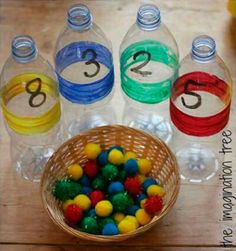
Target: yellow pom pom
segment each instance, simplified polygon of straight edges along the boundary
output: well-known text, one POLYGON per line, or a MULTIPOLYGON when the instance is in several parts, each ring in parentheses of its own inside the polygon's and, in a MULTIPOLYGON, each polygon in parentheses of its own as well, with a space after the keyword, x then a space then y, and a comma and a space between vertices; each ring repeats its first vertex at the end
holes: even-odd
POLYGON ((147 200, 148 199, 144 199, 140 201, 140 207, 143 208, 144 208, 144 205, 147 200))
POLYGON ((70 177, 74 180, 78 180, 82 177, 83 173, 83 170, 81 166, 77 164, 71 164, 73 165, 69 166, 67 172, 70 177))
POLYGON ((119 233, 120 232, 122 234, 128 233, 136 230, 136 226, 134 222, 135 221, 124 219, 118 224, 119 233))
POLYGON ((91 201, 88 196, 87 196, 83 194, 81 194, 77 195, 74 199, 74 203, 78 206, 83 210, 87 210, 90 209, 91 203, 91 201))
POLYGON ((109 216, 112 212, 113 211, 113 207, 110 201, 106 200, 101 200, 103 201, 98 202, 95 207, 95 211, 97 215, 101 217, 105 217, 109 216))
POLYGON ((136 159, 136 154, 133 152, 129 151, 125 153, 124 156, 124 162, 125 162, 130 159, 136 159))
POLYGON ((136 217, 131 215, 128 215, 124 218, 127 220, 133 221, 135 223, 136 229, 139 227, 139 222, 138 222, 136 217))
POLYGON ((88 143, 85 147, 84 151, 86 155, 89 158, 87 159, 95 160, 97 157, 101 152, 101 148, 98 144, 92 143, 88 143))
POLYGON ((122 152, 117 149, 112 149, 109 153, 108 158, 109 162, 113 164, 118 165, 122 164, 124 161, 124 157, 122 152))
POLYGON ((164 190, 161 186, 157 185, 152 185, 148 187, 147 192, 148 196, 153 196, 157 195, 161 197, 163 197, 165 195, 165 191, 164 190))
POLYGON ((118 213, 120 212, 116 213, 113 215, 113 217, 116 222, 116 223, 120 223, 125 217, 126 216, 122 213, 118 213))
POLYGON ((147 178, 145 175, 139 174, 138 177, 140 183, 142 184, 147 178))
POLYGON ((139 171, 140 173, 145 175, 149 173, 151 171, 152 165, 150 160, 146 159, 139 159, 138 161, 139 171))
POLYGON ((135 217, 136 215, 136 218, 140 225, 144 225, 148 224, 151 220, 152 219, 150 215, 143 209, 138 209, 136 212, 135 217))
POLYGON ((72 204, 75 204, 74 200, 68 199, 70 200, 66 200, 62 205, 63 211, 65 211, 68 206, 72 204))

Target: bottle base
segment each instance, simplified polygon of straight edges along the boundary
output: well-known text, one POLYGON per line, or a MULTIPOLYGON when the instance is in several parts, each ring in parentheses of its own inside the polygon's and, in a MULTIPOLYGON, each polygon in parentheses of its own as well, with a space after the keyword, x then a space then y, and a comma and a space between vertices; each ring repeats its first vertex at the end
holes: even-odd
POLYGON ((177 160, 180 167, 181 175, 182 180, 186 182, 193 183, 201 183, 207 181, 213 177, 217 172, 219 167, 219 161, 215 153, 212 151, 198 144, 193 144, 195 145, 187 145, 176 153, 177 160))
POLYGON ((152 116, 152 120, 151 121, 147 120, 148 121, 142 120, 133 120, 127 123, 126 124, 131 127, 145 131, 146 131, 160 138, 167 144, 169 143, 172 137, 173 133, 172 128, 169 122, 161 117, 157 116, 152 116))

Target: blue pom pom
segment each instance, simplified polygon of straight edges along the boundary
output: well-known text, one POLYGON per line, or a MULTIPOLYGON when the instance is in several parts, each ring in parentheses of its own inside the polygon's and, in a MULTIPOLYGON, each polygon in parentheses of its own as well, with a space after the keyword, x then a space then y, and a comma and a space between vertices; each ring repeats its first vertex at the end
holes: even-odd
POLYGON ((129 215, 131 215, 135 216, 135 214, 138 209, 140 209, 140 207, 136 205, 133 205, 129 207, 128 210, 129 215))
POLYGON ((93 208, 91 209, 90 209, 88 213, 89 217, 96 217, 96 213, 94 208, 93 208))
POLYGON ((85 186, 83 187, 82 188, 80 193, 83 194, 89 195, 93 190, 91 187, 85 186))
POLYGON ((116 225, 112 223, 109 223, 105 225, 102 231, 102 234, 105 235, 115 235, 119 234, 119 233, 118 229, 116 225))
POLYGON ((124 169, 126 172, 128 176, 135 176, 137 174, 138 170, 138 166, 137 161, 133 159, 129 159, 124 165, 124 169))
POLYGON ((89 176, 83 175, 79 181, 79 183, 83 186, 90 186, 90 179, 87 177, 89 176))
POLYGON ((102 151, 99 155, 97 159, 98 164, 101 166, 105 166, 108 162, 108 152, 106 151, 102 151))
POLYGON ((137 200, 139 204, 143 199, 147 198, 147 195, 143 193, 141 193, 141 194, 137 196, 137 200))
POLYGON ((143 187, 145 191, 146 191, 149 186, 153 185, 158 184, 156 180, 152 178, 147 178, 143 183, 143 187))
POLYGON ((122 147, 117 145, 113 145, 115 146, 111 146, 110 149, 109 147, 108 154, 111 150, 116 149, 122 152, 123 154, 124 152, 124 151, 122 147))
POLYGON ((116 181, 114 182, 113 182, 109 185, 108 190, 109 193, 111 194, 120 193, 118 192, 123 192, 124 190, 124 186, 121 182, 117 181, 116 181))

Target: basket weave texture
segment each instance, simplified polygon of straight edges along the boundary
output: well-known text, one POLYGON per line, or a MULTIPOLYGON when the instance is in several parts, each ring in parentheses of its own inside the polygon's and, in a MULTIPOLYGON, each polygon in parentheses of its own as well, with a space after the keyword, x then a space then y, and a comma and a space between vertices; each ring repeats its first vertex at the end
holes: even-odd
POLYGON ((111 126, 104 126, 91 129, 76 136, 66 142, 57 149, 47 163, 41 180, 41 194, 44 207, 52 220, 57 225, 67 233, 79 238, 90 240, 103 242, 122 241, 144 232, 154 226, 162 217, 166 215, 173 206, 177 198, 180 186, 179 169, 174 155, 164 143, 160 139, 152 137, 151 135, 139 130, 119 125, 115 125, 111 126), (146 158, 151 160, 153 167, 151 171, 150 176, 158 180, 160 184, 164 187, 166 193, 164 197, 164 206, 160 214, 154 217, 150 223, 144 226, 140 227, 135 231, 128 234, 121 234, 114 236, 106 236, 89 234, 70 227, 65 221, 60 202, 55 199, 52 193, 53 186, 57 180, 66 177, 67 167, 74 163, 82 165, 88 160, 83 152, 85 145, 90 142, 101 144, 102 149, 107 149, 113 145, 120 145, 127 151, 132 151, 136 153, 138 158, 146 158))

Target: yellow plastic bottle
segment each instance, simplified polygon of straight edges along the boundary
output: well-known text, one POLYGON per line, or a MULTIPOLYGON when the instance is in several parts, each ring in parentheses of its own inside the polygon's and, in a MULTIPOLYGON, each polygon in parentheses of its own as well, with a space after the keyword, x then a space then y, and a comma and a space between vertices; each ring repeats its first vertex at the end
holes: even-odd
POLYGON ((229 11, 232 15, 232 16, 236 17, 236 0, 228 0, 228 6, 227 6, 229 11))

